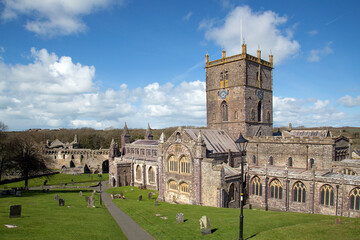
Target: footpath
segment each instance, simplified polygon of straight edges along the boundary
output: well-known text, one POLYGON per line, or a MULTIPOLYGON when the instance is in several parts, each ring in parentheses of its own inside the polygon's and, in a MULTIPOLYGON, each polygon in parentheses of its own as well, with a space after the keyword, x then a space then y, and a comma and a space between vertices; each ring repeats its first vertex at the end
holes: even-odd
MULTIPOLYGON (((114 203, 113 202, 108 193, 106 193, 107 185, 107 181, 103 181, 105 182, 102 182, 102 190, 101 195, 103 203, 119 226, 125 235, 129 240, 153 240, 154 238, 137 224, 136 222, 125 213, 114 203)), ((94 189, 99 190, 99 186, 94 189)))

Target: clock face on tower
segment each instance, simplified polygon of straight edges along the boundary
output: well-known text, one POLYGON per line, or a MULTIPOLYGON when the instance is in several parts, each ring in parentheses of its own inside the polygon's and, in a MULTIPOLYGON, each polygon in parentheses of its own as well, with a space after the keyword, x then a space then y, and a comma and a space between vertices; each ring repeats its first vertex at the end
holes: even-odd
POLYGON ((261 101, 263 98, 263 96, 264 92, 262 91, 258 91, 257 94, 258 97, 261 101))
POLYGON ((225 99, 227 95, 227 92, 224 90, 223 90, 219 92, 219 95, 221 99, 225 99))

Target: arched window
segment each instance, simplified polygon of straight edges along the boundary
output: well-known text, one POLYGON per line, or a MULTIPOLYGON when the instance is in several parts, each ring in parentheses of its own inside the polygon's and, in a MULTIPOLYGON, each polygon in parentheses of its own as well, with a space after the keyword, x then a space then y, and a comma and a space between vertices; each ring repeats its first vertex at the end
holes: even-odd
POLYGON ((237 120, 238 118, 238 111, 235 110, 234 113, 234 119, 237 120))
POLYGON ((171 156, 168 161, 169 168, 169 172, 178 172, 178 162, 175 158, 174 156, 171 156))
POLYGON ((178 190, 177 187, 177 183, 173 180, 169 182, 169 188, 170 190, 174 190, 177 191, 178 190))
POLYGON ((258 122, 261 122, 262 116, 262 105, 261 101, 259 101, 257 109, 258 109, 258 120, 257 118, 258 122))
POLYGON ((306 201, 306 190, 305 186, 302 182, 298 182, 294 184, 293 191, 293 198, 294 202, 305 203, 306 201))
POLYGON ((221 105, 222 119, 222 121, 228 121, 228 106, 226 102, 227 101, 223 101, 221 105))
POLYGON ((256 176, 252 179, 251 183, 252 189, 252 194, 255 195, 262 196, 262 182, 260 178, 256 176))
POLYGON ((333 206, 334 204, 334 189, 329 185, 323 185, 320 190, 320 201, 322 205, 329 206, 333 206))
POLYGON ((282 199, 282 188, 283 190, 281 182, 277 179, 274 179, 274 180, 270 182, 270 197, 276 199, 282 199))
POLYGON ((356 187, 358 188, 354 188, 350 193, 350 209, 353 210, 360 210, 360 188, 356 187))
POLYGON ((289 157, 288 160, 288 166, 291 167, 293 166, 293 161, 292 157, 289 157))
POLYGON ((256 164, 256 156, 254 154, 252 160, 253 160, 253 164, 256 164))
POLYGON ((181 135, 178 131, 176 134, 176 142, 181 142, 181 135))
POLYGON ((180 184, 180 192, 187 193, 191 192, 190 191, 189 186, 187 183, 184 182, 180 184))
POLYGON ((269 165, 273 165, 274 163, 273 157, 271 155, 269 158, 269 165))
POLYGON ((190 174, 191 173, 190 168, 190 162, 188 158, 184 156, 182 158, 181 156, 180 163, 180 173, 186 174, 190 174))
POLYGON ((149 183, 154 183, 155 181, 155 172, 153 167, 150 167, 148 171, 148 179, 149 183))
POLYGON ((229 201, 234 201, 235 199, 235 192, 234 183, 231 183, 229 189, 229 201))
POLYGON ((311 170, 314 166, 315 161, 312 157, 309 162, 310 164, 310 165, 311 170))
POLYGON ((141 166, 139 165, 137 165, 136 170, 136 179, 137 181, 141 181, 142 177, 141 176, 141 171, 142 173, 141 168, 141 166))

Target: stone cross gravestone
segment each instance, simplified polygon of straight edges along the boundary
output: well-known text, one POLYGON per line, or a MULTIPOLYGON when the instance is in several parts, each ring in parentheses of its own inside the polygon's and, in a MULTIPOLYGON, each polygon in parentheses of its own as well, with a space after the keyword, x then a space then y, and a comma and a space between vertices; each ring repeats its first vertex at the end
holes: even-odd
POLYGON ((152 192, 149 192, 148 195, 148 199, 151 200, 152 198, 152 192))
POLYGON ((177 223, 183 223, 184 221, 184 214, 182 213, 177 213, 176 215, 176 219, 177 223))
POLYGON ((60 198, 59 201, 59 206, 64 206, 65 204, 65 200, 60 198))
POLYGON ((159 206, 158 201, 154 201, 154 206, 159 206))
POLYGON ((19 205, 13 205, 11 206, 10 207, 10 213, 9 218, 16 218, 21 217, 21 207, 23 206, 19 205))
POLYGON ((142 199, 142 195, 139 195, 139 199, 137 200, 141 201, 142 199))
POLYGON ((83 196, 83 194, 81 190, 79 193, 79 196, 83 196))
POLYGON ((95 198, 94 197, 90 197, 88 200, 88 207, 92 207, 95 208, 95 198))
POLYGON ((54 199, 55 201, 59 201, 60 196, 58 195, 59 194, 55 195, 54 199))
POLYGON ((210 221, 209 218, 206 216, 202 216, 202 218, 200 220, 200 227, 202 235, 212 234, 211 233, 210 221))

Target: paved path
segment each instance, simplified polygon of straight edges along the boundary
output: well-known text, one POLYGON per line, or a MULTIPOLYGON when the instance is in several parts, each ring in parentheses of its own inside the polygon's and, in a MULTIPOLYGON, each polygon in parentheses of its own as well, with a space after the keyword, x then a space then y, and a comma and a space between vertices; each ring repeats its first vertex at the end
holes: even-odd
MULTIPOLYGON (((102 185, 102 191, 101 195, 103 203, 106 207, 115 220, 122 230, 126 237, 130 240, 153 240, 154 238, 148 233, 143 229, 131 218, 118 207, 116 205, 105 191, 107 188, 107 181, 104 181, 102 185)), ((98 186, 96 189, 99 190, 98 186)))

